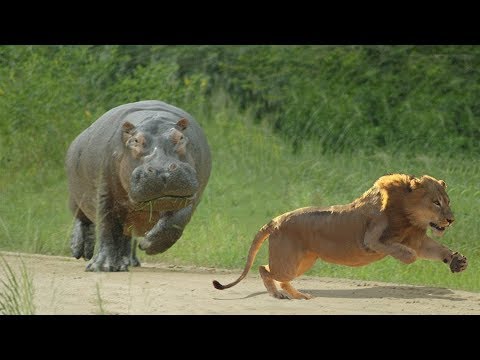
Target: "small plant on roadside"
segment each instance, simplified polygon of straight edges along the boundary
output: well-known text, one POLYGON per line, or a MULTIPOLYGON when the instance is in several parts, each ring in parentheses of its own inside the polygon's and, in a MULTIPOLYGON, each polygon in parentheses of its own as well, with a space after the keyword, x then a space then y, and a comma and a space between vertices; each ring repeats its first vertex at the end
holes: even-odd
POLYGON ((32 315, 35 313, 33 280, 31 275, 28 271, 22 259, 20 269, 20 273, 16 274, 11 267, 3 257, 0 257, 1 261, 1 269, 5 277, 0 279, 1 286, 0 291, 0 314, 7 315, 32 315))
POLYGON ((106 315, 108 313, 104 307, 104 301, 101 296, 99 283, 97 281, 96 286, 97 304, 99 308, 98 313, 98 314, 102 315, 106 315))

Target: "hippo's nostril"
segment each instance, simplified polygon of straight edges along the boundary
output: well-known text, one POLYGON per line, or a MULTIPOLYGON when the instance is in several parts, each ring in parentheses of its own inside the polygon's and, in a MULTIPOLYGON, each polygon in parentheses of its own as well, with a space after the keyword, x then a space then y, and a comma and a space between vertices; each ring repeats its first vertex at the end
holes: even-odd
POLYGON ((140 181, 141 177, 141 172, 136 172, 134 175, 135 181, 140 181))
POLYGON ((149 166, 148 168, 147 166, 147 171, 150 173, 154 173, 155 171, 155 169, 153 167, 149 166))

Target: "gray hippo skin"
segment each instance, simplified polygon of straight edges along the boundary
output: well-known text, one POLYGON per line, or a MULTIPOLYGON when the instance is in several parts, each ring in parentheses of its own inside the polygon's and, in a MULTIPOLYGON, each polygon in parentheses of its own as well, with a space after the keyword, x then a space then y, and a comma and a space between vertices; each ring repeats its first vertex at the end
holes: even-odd
POLYGON ((102 116, 76 138, 67 151, 66 162, 71 210, 76 217, 70 242, 73 257, 91 260, 86 267, 86 271, 128 271, 128 265, 136 266, 140 265, 131 244, 132 237, 143 237, 138 246, 148 254, 156 254, 166 251, 180 238, 199 202, 210 175, 211 161, 209 146, 202 130, 194 118, 185 111, 160 101, 151 100, 126 104, 113 108, 102 116), (93 257, 96 236, 99 243, 98 253, 93 257))

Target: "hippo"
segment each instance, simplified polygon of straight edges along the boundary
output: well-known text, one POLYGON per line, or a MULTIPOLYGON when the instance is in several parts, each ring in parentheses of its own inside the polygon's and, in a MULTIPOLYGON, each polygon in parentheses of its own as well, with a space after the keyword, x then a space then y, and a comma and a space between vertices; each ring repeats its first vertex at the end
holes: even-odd
POLYGON ((190 114, 174 106, 158 100, 147 100, 117 106, 104 114, 73 140, 67 151, 65 163, 68 181, 69 206, 74 216, 74 222, 71 237, 71 249, 73 257, 89 260, 85 271, 128 271, 129 266, 141 266, 136 254, 136 237, 141 238, 137 247, 151 255, 161 253, 170 248, 181 236, 200 201, 211 172, 211 157, 209 145, 202 129, 190 114), (98 252, 93 257, 96 237, 99 243, 98 252))

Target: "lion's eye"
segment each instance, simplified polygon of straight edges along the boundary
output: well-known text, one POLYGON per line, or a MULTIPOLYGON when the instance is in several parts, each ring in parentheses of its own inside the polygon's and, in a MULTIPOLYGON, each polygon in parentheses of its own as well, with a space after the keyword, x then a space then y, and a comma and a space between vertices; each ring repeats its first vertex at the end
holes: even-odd
POLYGON ((436 206, 440 207, 440 202, 436 200, 433 202, 436 206))

